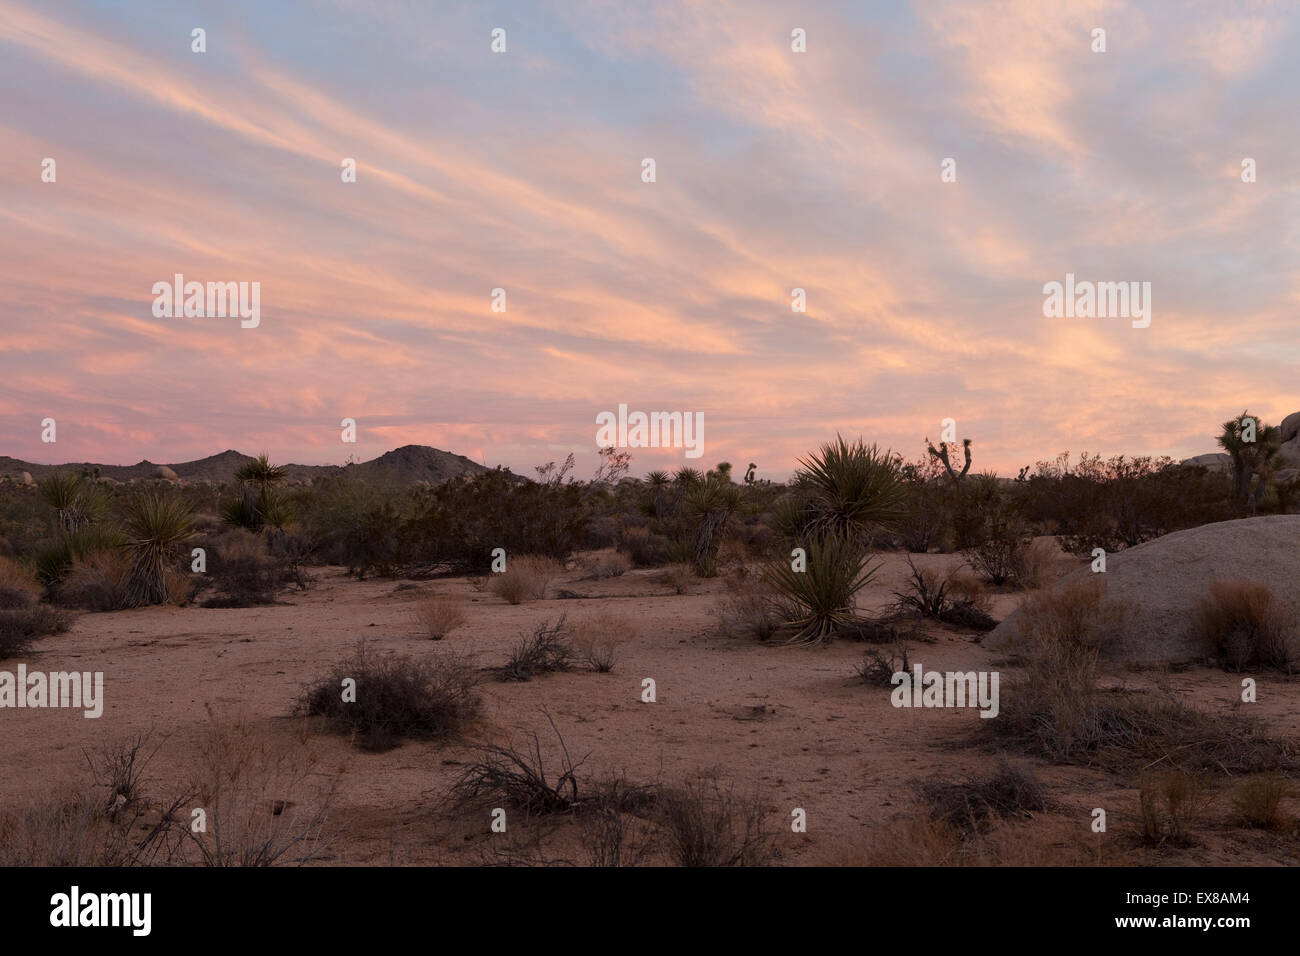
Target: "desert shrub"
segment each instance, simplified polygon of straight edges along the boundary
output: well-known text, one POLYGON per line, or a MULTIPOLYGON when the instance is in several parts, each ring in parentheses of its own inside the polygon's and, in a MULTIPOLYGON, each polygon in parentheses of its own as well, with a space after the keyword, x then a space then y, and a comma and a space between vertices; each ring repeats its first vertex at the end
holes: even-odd
POLYGON ((1019 571, 1016 582, 1021 588, 1035 589, 1049 585, 1076 566, 1072 558, 1063 551, 1057 541, 1051 538, 1035 538, 1025 549, 1019 560, 1019 571))
POLYGON ((557 561, 541 555, 522 555, 508 559, 505 571, 493 573, 489 579, 488 590, 512 604, 519 604, 526 601, 544 599, 550 582, 563 571, 563 566, 557 561))
POLYGON ((128 607, 128 587, 131 565, 129 556, 122 550, 93 551, 89 556, 75 558, 53 592, 55 599, 62 605, 96 611, 113 611, 128 607))
POLYGON ((1001 492, 995 488, 984 495, 975 507, 982 509, 977 529, 970 532, 967 537, 971 542, 962 552, 968 563, 992 585, 1001 586, 1010 583, 1021 583, 1025 576, 1033 539, 1027 526, 1001 492))
POLYGON ((1257 667, 1271 667, 1293 674, 1300 657, 1300 648, 1294 616, 1266 585, 1245 581, 1213 581, 1210 586, 1210 593, 1199 600, 1194 620, 1195 630, 1229 667, 1237 671, 1257 667))
POLYGON ((966 831, 982 828, 992 818, 1028 817, 1047 808, 1043 787, 1031 770, 1018 768, 1004 761, 993 774, 957 782, 930 781, 922 786, 921 792, 934 818, 966 831))
POLYGON ((201 602, 204 608, 241 608, 275 603, 277 592, 292 583, 305 588, 306 579, 298 563, 299 558, 289 550, 293 545, 292 540, 255 534, 245 529, 237 528, 205 541, 207 553, 207 575, 205 582, 217 593, 201 602))
POLYGON ((1233 804, 1245 826, 1273 830, 1282 829, 1286 823, 1286 817, 1282 809, 1282 802, 1291 790, 1286 778, 1270 773, 1251 777, 1239 786, 1233 797, 1233 804))
POLYGON ((959 626, 985 631, 991 630, 997 624, 987 612, 987 596, 977 583, 956 573, 941 577, 931 569, 918 568, 909 556, 908 561, 911 573, 907 581, 907 590, 894 592, 894 611, 899 614, 911 614, 959 626))
POLYGON ((447 595, 430 595, 418 599, 414 606, 414 614, 421 629, 431 640, 441 640, 453 630, 463 624, 466 619, 463 601, 455 596, 447 595))
POLYGON ((286 863, 302 865, 320 857, 330 838, 328 815, 338 785, 338 775, 323 773, 315 754, 309 749, 305 728, 291 738, 260 733, 244 717, 219 718, 209 709, 210 723, 194 747, 197 768, 192 790, 207 812, 207 831, 195 834, 188 826, 183 827, 194 861, 208 867, 268 867, 286 863))
POLYGON ((539 673, 562 671, 571 669, 576 657, 574 649, 569 642, 565 617, 561 616, 554 625, 543 622, 537 626, 532 634, 521 639, 513 651, 507 663, 496 671, 501 681, 528 681, 539 673))
POLYGON ((31 600, 37 599, 40 594, 40 584, 34 572, 25 566, 8 557, 0 555, 0 609, 24 606, 31 600))
POLYGON ((696 578, 688 562, 675 562, 670 564, 659 574, 655 576, 653 580, 672 589, 675 594, 682 595, 687 594, 696 578))
POLYGON ((71 621, 65 612, 45 604, 32 603, 27 606, 0 610, 0 660, 25 654, 37 639, 66 631, 71 621))
POLYGON ((584 575, 584 580, 602 580, 622 576, 631 568, 631 562, 628 557, 618 552, 611 552, 593 556, 583 563, 584 575))
POLYGON ((863 659, 855 665, 854 676, 863 683, 874 686, 885 687, 893 686, 895 673, 910 671, 911 666, 906 645, 900 644, 887 656, 875 650, 864 651, 863 659))
POLYGON ((623 527, 620 532, 617 545, 619 552, 625 554, 636 567, 658 567, 668 562, 669 540, 665 535, 652 533, 648 527, 623 527))
POLYGON ((1140 783, 1141 836, 1147 845, 1185 847, 1193 844, 1191 829, 1209 804, 1211 795, 1206 779, 1203 775, 1181 771, 1145 775, 1140 783))
POLYGON ((394 748, 405 738, 441 740, 459 731, 479 711, 480 701, 476 691, 477 675, 467 658, 449 654, 423 661, 395 654, 382 655, 372 650, 361 641, 351 656, 306 690, 299 709, 309 716, 320 716, 332 732, 352 735, 360 748, 377 752, 394 748), (343 700, 343 680, 355 680, 355 701, 343 700))
POLYGON ((76 560, 89 558, 98 552, 123 549, 127 542, 121 530, 114 525, 107 523, 96 523, 78 527, 73 530, 61 530, 38 546, 32 558, 38 579, 48 587, 54 587, 76 560))
POLYGON ((727 593, 717 604, 714 609, 724 633, 767 641, 774 635, 780 622, 779 617, 764 590, 760 576, 744 572, 730 575, 726 579, 727 593))
POLYGON ((775 835, 768 825, 768 815, 759 794, 746 797, 711 773, 698 773, 677 787, 661 787, 655 802, 657 820, 664 829, 669 853, 676 865, 687 867, 761 866, 772 864, 776 856, 775 835))
POLYGON ((573 622, 570 626, 572 647, 579 663, 591 670, 605 674, 613 669, 620 645, 636 638, 640 632, 635 623, 626 617, 610 611, 601 610, 589 613, 573 622))
POLYGON ((795 571, 790 560, 780 559, 767 564, 763 579, 773 593, 785 625, 792 631, 790 641, 802 643, 827 643, 840 631, 851 628, 858 617, 855 606, 856 595, 872 579, 876 570, 861 546, 855 539, 836 532, 828 532, 805 543, 806 570, 795 571))

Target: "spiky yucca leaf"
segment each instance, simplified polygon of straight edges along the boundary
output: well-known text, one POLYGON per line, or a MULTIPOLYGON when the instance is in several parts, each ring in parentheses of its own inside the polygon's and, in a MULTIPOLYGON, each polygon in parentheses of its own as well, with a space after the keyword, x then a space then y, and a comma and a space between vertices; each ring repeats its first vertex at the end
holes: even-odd
POLYGON ((847 537, 861 537, 873 529, 891 522, 904 515, 906 490, 901 478, 898 460, 891 452, 878 450, 876 445, 864 445, 861 440, 849 444, 841 435, 836 441, 823 444, 817 453, 799 461, 800 467, 794 480, 806 499, 810 514, 806 531, 815 535, 834 534, 847 537))
POLYGON ((193 514, 191 506, 178 495, 155 491, 140 494, 128 502, 123 522, 131 559, 126 605, 134 607, 164 603, 167 598, 167 574, 177 560, 181 544, 193 534, 193 514))
POLYGON ((781 559, 769 565, 765 572, 766 581, 776 592, 788 626, 792 628, 791 643, 827 643, 837 630, 851 626, 856 620, 855 596, 873 578, 878 566, 871 566, 869 558, 856 539, 830 532, 808 540, 803 546, 806 556, 806 571, 795 571, 789 559, 781 559))

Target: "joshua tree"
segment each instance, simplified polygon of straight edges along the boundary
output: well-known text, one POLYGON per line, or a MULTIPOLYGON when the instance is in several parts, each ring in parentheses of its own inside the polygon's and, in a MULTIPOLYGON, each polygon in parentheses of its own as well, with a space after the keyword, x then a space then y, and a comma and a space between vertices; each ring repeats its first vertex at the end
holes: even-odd
POLYGON ((960 485, 961 480, 966 476, 970 469, 972 461, 971 447, 972 443, 970 439, 963 439, 962 444, 964 455, 964 464, 960 472, 956 472, 950 461, 950 445, 946 442, 941 443, 940 448, 936 449, 927 436, 926 443, 930 455, 935 459, 941 462, 955 485, 960 485))
POLYGON ((724 461, 717 464, 715 471, 720 479, 727 482, 731 482, 731 477, 732 463, 724 461))
POLYGON ((729 481, 715 474, 693 484, 686 493, 684 500, 686 513, 699 516, 700 520, 696 533, 692 557, 692 563, 695 573, 701 576, 708 576, 714 573, 714 562, 721 540, 721 534, 728 520, 740 504, 740 490, 729 481))
POLYGON ((755 475, 756 463, 750 462, 744 478, 745 483, 751 485, 755 483, 755 475))
POLYGON ((1281 442, 1280 427, 1266 424, 1244 410, 1241 415, 1224 423, 1216 441, 1229 454, 1233 471, 1233 497, 1239 509, 1244 512, 1249 503, 1253 512, 1257 507, 1268 480, 1276 468, 1281 442), (1250 494, 1252 478, 1258 475, 1258 484, 1253 500, 1250 494))
POLYGON ((652 502, 653 514, 655 518, 662 519, 667 516, 669 509, 669 491, 672 481, 669 475, 661 470, 656 470, 649 473, 646 477, 646 482, 651 486, 653 498, 652 502))

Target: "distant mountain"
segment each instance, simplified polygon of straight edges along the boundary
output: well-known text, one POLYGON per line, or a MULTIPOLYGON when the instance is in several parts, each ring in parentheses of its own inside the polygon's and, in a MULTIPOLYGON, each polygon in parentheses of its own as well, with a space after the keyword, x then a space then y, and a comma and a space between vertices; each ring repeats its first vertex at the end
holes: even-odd
MULTIPOLYGON (((283 465, 290 481, 318 480, 329 476, 344 475, 368 481, 386 481, 404 485, 423 480, 435 484, 463 474, 476 474, 490 469, 468 458, 428 446, 407 445, 388 452, 370 461, 347 465, 283 465)), ((121 482, 158 477, 159 468, 167 467, 181 480, 191 482, 230 482, 241 465, 253 460, 252 456, 228 450, 203 459, 163 465, 145 460, 133 465, 107 465, 81 462, 58 465, 39 465, 0 455, 0 477, 8 476, 17 479, 25 471, 38 481, 52 472, 98 468, 100 476, 121 482)))

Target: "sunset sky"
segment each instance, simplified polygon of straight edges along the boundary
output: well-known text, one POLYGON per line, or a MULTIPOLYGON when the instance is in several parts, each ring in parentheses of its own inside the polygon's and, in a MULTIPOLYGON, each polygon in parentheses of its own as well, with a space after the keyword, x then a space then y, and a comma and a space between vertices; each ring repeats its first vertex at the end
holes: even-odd
POLYGON ((232 448, 305 464, 367 459, 405 443, 429 444, 521 472, 574 451, 583 478, 595 467, 596 414, 618 409, 703 412, 705 456, 634 449, 633 469, 757 461, 760 477, 786 478, 798 457, 841 431, 918 457, 947 416, 975 443, 975 468, 1007 472, 1065 450, 1186 456, 1212 451, 1217 424, 1246 408, 1273 422, 1300 408, 1300 20, 1294 3, 916 2, 276 2, 0 2, 0 454, 36 461, 180 462, 232 448), (1042 286, 1071 272, 1082 280, 1151 282, 1154 314, 1146 330, 1120 318, 1044 318, 1042 286), (152 286, 178 273, 197 281, 261 282, 261 326, 243 330, 237 318, 154 318, 152 286), (357 419, 358 444, 340 442, 342 418, 357 419), (43 418, 58 421, 57 445, 40 442, 43 418), (340 181, 343 158, 356 158, 357 183, 340 181), (193 28, 206 30, 207 53, 190 52, 193 28), (956 159, 957 182, 940 182, 943 158, 956 159), (793 288, 806 289, 808 312, 791 312, 793 288), (507 52, 491 53, 491 31, 506 30, 507 52), (57 182, 41 182, 43 158, 56 159, 57 182), (657 182, 641 182, 642 158, 655 159, 657 182), (1242 183, 1243 158, 1256 160, 1258 182, 1242 183), (507 312, 490 310, 495 287, 507 289, 507 312), (791 51, 792 29, 806 30, 807 53, 791 51), (1106 29, 1106 53, 1091 51, 1095 27, 1106 29))

